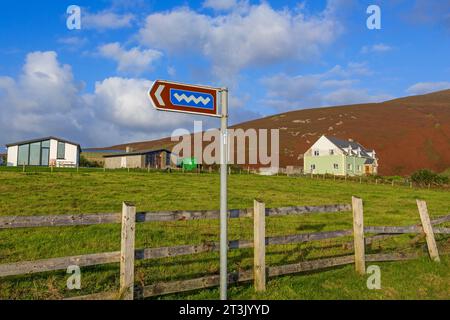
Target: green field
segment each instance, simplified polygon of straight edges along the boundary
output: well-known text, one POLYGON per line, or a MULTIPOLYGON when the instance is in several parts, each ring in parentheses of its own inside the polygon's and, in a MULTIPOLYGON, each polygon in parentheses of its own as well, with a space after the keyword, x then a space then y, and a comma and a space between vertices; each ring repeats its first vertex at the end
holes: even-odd
MULTIPOLYGON (((219 176, 215 174, 190 174, 119 170, 115 171, 58 169, 51 173, 47 169, 23 173, 19 170, 0 169, 0 216, 120 212, 122 201, 135 202, 138 211, 219 209, 219 176)), ((402 226, 420 223, 415 198, 426 199, 432 218, 450 213, 450 193, 444 190, 411 189, 406 187, 280 176, 269 177, 236 174, 229 177, 229 209, 252 207, 254 198, 262 199, 269 207, 350 203, 352 194, 364 198, 364 216, 366 225, 382 225, 402 226)), ((300 299, 448 299, 450 295, 450 259, 444 256, 440 264, 432 263, 426 258, 408 262, 378 263, 382 271, 382 290, 370 291, 365 286, 366 278, 357 276, 351 266, 333 269, 329 271, 273 278, 269 280, 266 293, 255 295, 251 284, 234 286, 230 290, 230 298, 300 299)), ((0 263, 40 259, 120 250, 120 225, 115 225, 87 226, 0 230, 0 263)), ((65 290, 67 276, 64 271, 0 278, 0 299, 54 299, 117 289, 119 280, 118 264, 82 268, 82 291, 65 290)), ((218 221, 204 220, 137 224, 136 248, 144 248, 188 244, 198 244, 208 241, 218 241, 218 221)), ((197 255, 137 262, 136 281, 142 284, 149 284, 161 281, 186 279, 218 273, 218 253, 206 253, 197 255)), ((350 229, 352 225, 351 212, 267 218, 267 236, 285 235, 309 232, 350 229)), ((342 247, 342 243, 352 239, 324 241, 301 244, 268 247, 267 265, 279 265, 318 258, 352 253, 342 247)), ((423 251, 423 240, 418 242, 414 235, 405 235, 393 240, 380 242, 368 247, 368 252, 392 252, 423 251)), ((253 221, 247 218, 230 220, 230 239, 252 239, 253 221)), ((230 271, 251 268, 253 255, 251 248, 231 251, 229 265, 230 271)), ((209 289, 185 294, 166 296, 161 298, 204 299, 218 299, 218 289, 209 289)), ((438 236, 439 249, 450 248, 448 236, 438 236)))

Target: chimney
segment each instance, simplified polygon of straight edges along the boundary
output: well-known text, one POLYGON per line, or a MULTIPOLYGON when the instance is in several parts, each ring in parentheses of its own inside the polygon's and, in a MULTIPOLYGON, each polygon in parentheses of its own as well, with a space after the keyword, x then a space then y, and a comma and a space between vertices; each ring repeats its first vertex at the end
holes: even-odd
POLYGON ((350 138, 347 140, 350 142, 354 142, 354 140, 350 138))

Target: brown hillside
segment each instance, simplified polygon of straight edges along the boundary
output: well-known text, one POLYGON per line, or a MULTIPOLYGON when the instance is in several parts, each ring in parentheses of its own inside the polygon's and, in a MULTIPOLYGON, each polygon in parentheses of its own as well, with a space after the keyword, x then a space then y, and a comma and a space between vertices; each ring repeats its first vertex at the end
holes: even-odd
MULTIPOLYGON (((351 138, 359 142, 365 147, 375 149, 378 155, 380 167, 379 172, 384 175, 405 175, 421 168, 429 168, 441 172, 450 167, 450 89, 425 95, 401 98, 381 103, 363 104, 302 110, 280 114, 235 125, 233 128, 255 128, 280 129, 280 164, 283 168, 287 165, 303 165, 302 154, 323 134, 339 137, 345 139, 351 138)), ((140 142, 109 147, 123 149, 127 146, 131 146, 136 149, 142 149, 172 145, 169 138, 159 140, 140 142)))

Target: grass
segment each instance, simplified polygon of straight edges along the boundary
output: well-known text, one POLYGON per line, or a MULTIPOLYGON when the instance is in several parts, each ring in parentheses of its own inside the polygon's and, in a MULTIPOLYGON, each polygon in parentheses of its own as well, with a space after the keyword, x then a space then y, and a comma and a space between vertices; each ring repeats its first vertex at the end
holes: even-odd
MULTIPOLYGON (((0 169, 0 216, 17 215, 74 214, 121 211, 121 201, 133 201, 139 211, 219 209, 219 176, 215 174, 190 174, 119 170, 117 171, 57 169, 53 173, 37 168, 31 172, 22 173, 21 168, 13 169, 0 169)), ((357 183, 282 176, 268 177, 242 174, 229 176, 229 208, 252 208, 254 198, 264 199, 267 207, 350 203, 352 194, 364 198, 365 224, 402 226, 420 222, 415 202, 416 198, 426 199, 431 217, 450 214, 449 192, 441 190, 413 189, 406 187, 357 183)), ((324 272, 269 279, 267 293, 255 296, 251 285, 234 286, 230 292, 230 298, 303 299, 380 299, 449 298, 450 277, 448 257, 440 264, 434 264, 425 259, 409 262, 381 263, 383 290, 369 291, 365 286, 365 279, 355 275, 351 266, 334 269, 324 272)), ((119 250, 120 244, 120 225, 115 225, 87 226, 0 230, 0 263, 40 259, 119 250)), ((67 276, 64 271, 12 277, 0 279, 0 299, 47 299, 91 293, 118 288, 118 264, 82 268, 82 292, 68 292, 65 288, 67 276)), ((218 240, 218 221, 205 220, 162 223, 146 223, 137 225, 136 248, 202 243, 218 240)), ((187 279, 218 272, 218 253, 205 254, 137 262, 136 282, 148 284, 160 281, 187 279)), ((349 229, 352 225, 351 212, 339 213, 267 218, 267 235, 272 236, 321 231, 349 229)), ((352 253, 342 248, 342 242, 352 240, 348 239, 268 247, 267 261, 269 265, 278 265, 324 257, 352 253)), ((422 250, 423 242, 416 243, 413 236, 404 235, 394 240, 375 244, 367 250, 371 252, 385 252, 403 250, 422 250)), ((252 239, 252 219, 230 219, 229 239, 252 239)), ((252 266, 252 250, 231 251, 229 266, 231 270, 248 269, 252 266)), ((180 295, 165 296, 161 298, 208 299, 219 297, 216 288, 180 295)), ((449 240, 442 236, 439 246, 449 246, 449 240)))

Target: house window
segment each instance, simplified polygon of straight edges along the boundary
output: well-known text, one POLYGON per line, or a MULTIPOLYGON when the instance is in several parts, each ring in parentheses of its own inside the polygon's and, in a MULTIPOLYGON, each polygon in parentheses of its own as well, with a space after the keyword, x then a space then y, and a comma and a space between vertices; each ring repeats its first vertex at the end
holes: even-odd
POLYGON ((311 164, 311 170, 315 170, 316 168, 315 164, 311 164))
POLYGON ((65 159, 65 143, 63 142, 58 142, 57 151, 57 159, 65 159))
POLYGON ((330 155, 334 155, 334 150, 332 149, 330 149, 329 152, 330 155))
POLYGON ((358 165, 357 167, 357 171, 361 171, 361 165, 358 165))
POLYGON ((352 164, 348 164, 348 170, 352 170, 352 164))
POLYGON ((314 153, 315 156, 319 156, 320 155, 319 150, 315 150, 314 153))
POLYGON ((20 145, 18 148, 18 165, 28 165, 29 155, 29 144, 25 144, 27 145, 20 145))
POLYGON ((50 147, 50 141, 48 140, 46 141, 42 141, 41 146, 41 165, 43 166, 47 166, 49 165, 50 147))
POLYGON ((334 169, 338 170, 339 169, 339 165, 335 163, 333 166, 334 166, 334 169))
POLYGON ((18 147, 18 159, 17 164, 20 165, 43 166, 48 166, 49 162, 49 158, 50 140, 45 141, 32 143, 28 144, 20 145, 18 147))
POLYGON ((29 145, 29 165, 34 166, 38 166, 40 165, 41 157, 41 143, 39 142, 35 143, 33 143, 29 145))

